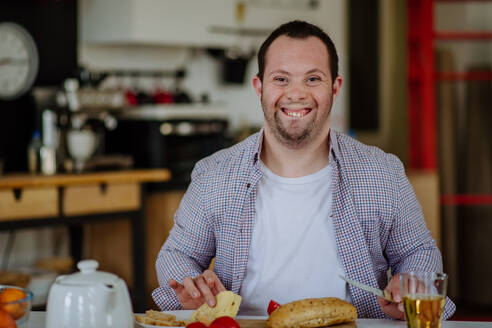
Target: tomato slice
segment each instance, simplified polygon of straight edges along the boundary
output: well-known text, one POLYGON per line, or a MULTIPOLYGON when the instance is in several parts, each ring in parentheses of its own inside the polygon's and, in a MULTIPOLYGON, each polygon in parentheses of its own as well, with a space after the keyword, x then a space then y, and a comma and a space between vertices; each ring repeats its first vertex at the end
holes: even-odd
POLYGON ((189 324, 185 327, 188 328, 207 328, 207 326, 201 322, 193 322, 189 324))
MULTIPOLYGON (((217 318, 210 324, 209 328, 240 328, 239 324, 231 317, 227 316, 224 316, 217 318)), ((191 327, 194 328, 199 328, 197 327, 191 327)))
POLYGON ((269 316, 274 310, 275 310, 282 305, 280 305, 280 304, 273 300, 271 300, 268 306, 267 312, 269 316))

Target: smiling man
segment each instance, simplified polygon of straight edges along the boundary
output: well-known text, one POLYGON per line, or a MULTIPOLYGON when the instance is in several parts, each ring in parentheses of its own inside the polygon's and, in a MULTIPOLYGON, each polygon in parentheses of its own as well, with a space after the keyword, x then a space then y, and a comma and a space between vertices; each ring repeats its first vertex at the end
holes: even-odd
MULTIPOLYGON (((442 271, 441 255, 425 224, 420 207, 399 160, 375 147, 366 146, 347 136, 330 129, 330 110, 342 87, 342 79, 338 74, 338 59, 335 47, 329 36, 316 26, 300 21, 293 21, 279 27, 265 40, 258 53, 259 72, 253 79, 253 86, 261 101, 264 114, 264 128, 241 143, 217 153, 199 162, 193 171, 191 183, 175 216, 175 224, 157 259, 156 267, 160 285, 153 293, 154 300, 163 310, 194 309, 205 302, 215 306, 214 295, 226 289, 242 295, 241 314, 265 314, 270 298, 282 303, 304 298, 333 296, 349 301, 357 307, 359 317, 404 319, 397 274, 409 271, 442 271), (340 275, 389 291, 396 302, 389 302, 346 284, 340 275), (394 275, 389 282, 385 279, 389 268, 394 275), (215 256, 214 271, 207 269, 215 256)), ((448 299, 445 308, 446 319, 454 312, 454 304, 448 299)))

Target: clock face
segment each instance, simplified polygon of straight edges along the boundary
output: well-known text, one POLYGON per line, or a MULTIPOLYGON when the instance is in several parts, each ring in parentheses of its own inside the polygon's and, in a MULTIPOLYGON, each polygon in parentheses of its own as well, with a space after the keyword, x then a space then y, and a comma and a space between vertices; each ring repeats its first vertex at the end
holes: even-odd
POLYGON ((38 53, 34 41, 28 32, 22 27, 15 23, 7 22, 9 23, 0 23, 0 99, 7 100, 11 100, 20 96, 30 89, 36 77, 38 70, 38 53))

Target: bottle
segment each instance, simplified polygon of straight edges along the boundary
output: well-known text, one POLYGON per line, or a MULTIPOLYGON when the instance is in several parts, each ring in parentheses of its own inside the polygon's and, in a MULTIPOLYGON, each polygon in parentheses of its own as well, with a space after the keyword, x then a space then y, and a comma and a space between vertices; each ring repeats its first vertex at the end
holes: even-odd
POLYGON ((46 145, 42 145, 40 151, 40 157, 41 163, 40 170, 41 168, 41 173, 45 175, 52 175, 56 173, 56 155, 55 150, 53 147, 46 145))
POLYGON ((55 112, 48 109, 43 111, 42 118, 42 145, 40 151, 40 170, 42 174, 47 175, 52 175, 56 173, 57 166, 57 162, 56 151, 58 144, 58 131, 56 125, 57 117, 55 112))
POLYGON ((28 168, 30 173, 33 174, 40 172, 40 152, 42 145, 40 132, 36 129, 33 133, 32 138, 28 146, 27 152, 28 162, 28 168))

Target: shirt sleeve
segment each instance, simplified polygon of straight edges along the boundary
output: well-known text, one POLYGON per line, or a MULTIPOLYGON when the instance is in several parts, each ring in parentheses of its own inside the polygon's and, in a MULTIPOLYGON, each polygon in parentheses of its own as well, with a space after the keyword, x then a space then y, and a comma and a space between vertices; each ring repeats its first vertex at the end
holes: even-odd
POLYGON ((195 277, 203 273, 208 267, 215 252, 215 241, 209 211, 206 207, 204 184, 200 175, 196 173, 196 167, 191 182, 174 216, 174 225, 170 232, 169 236, 159 252, 156 262, 156 269, 159 287, 153 291, 152 296, 156 304, 163 310, 174 310, 181 309, 181 305, 173 289, 168 286, 168 281, 172 278, 181 283, 185 277, 195 277))
MULTIPOLYGON (((417 199, 413 189, 406 175, 402 164, 395 156, 391 155, 395 163, 397 187, 398 191, 396 196, 395 203, 394 218, 388 242, 385 249, 385 254, 388 260, 393 274, 412 271, 429 272, 443 272, 441 254, 426 225, 421 207, 417 199)), ((451 300, 447 298, 443 317, 447 320, 454 312, 456 307, 451 300)))

